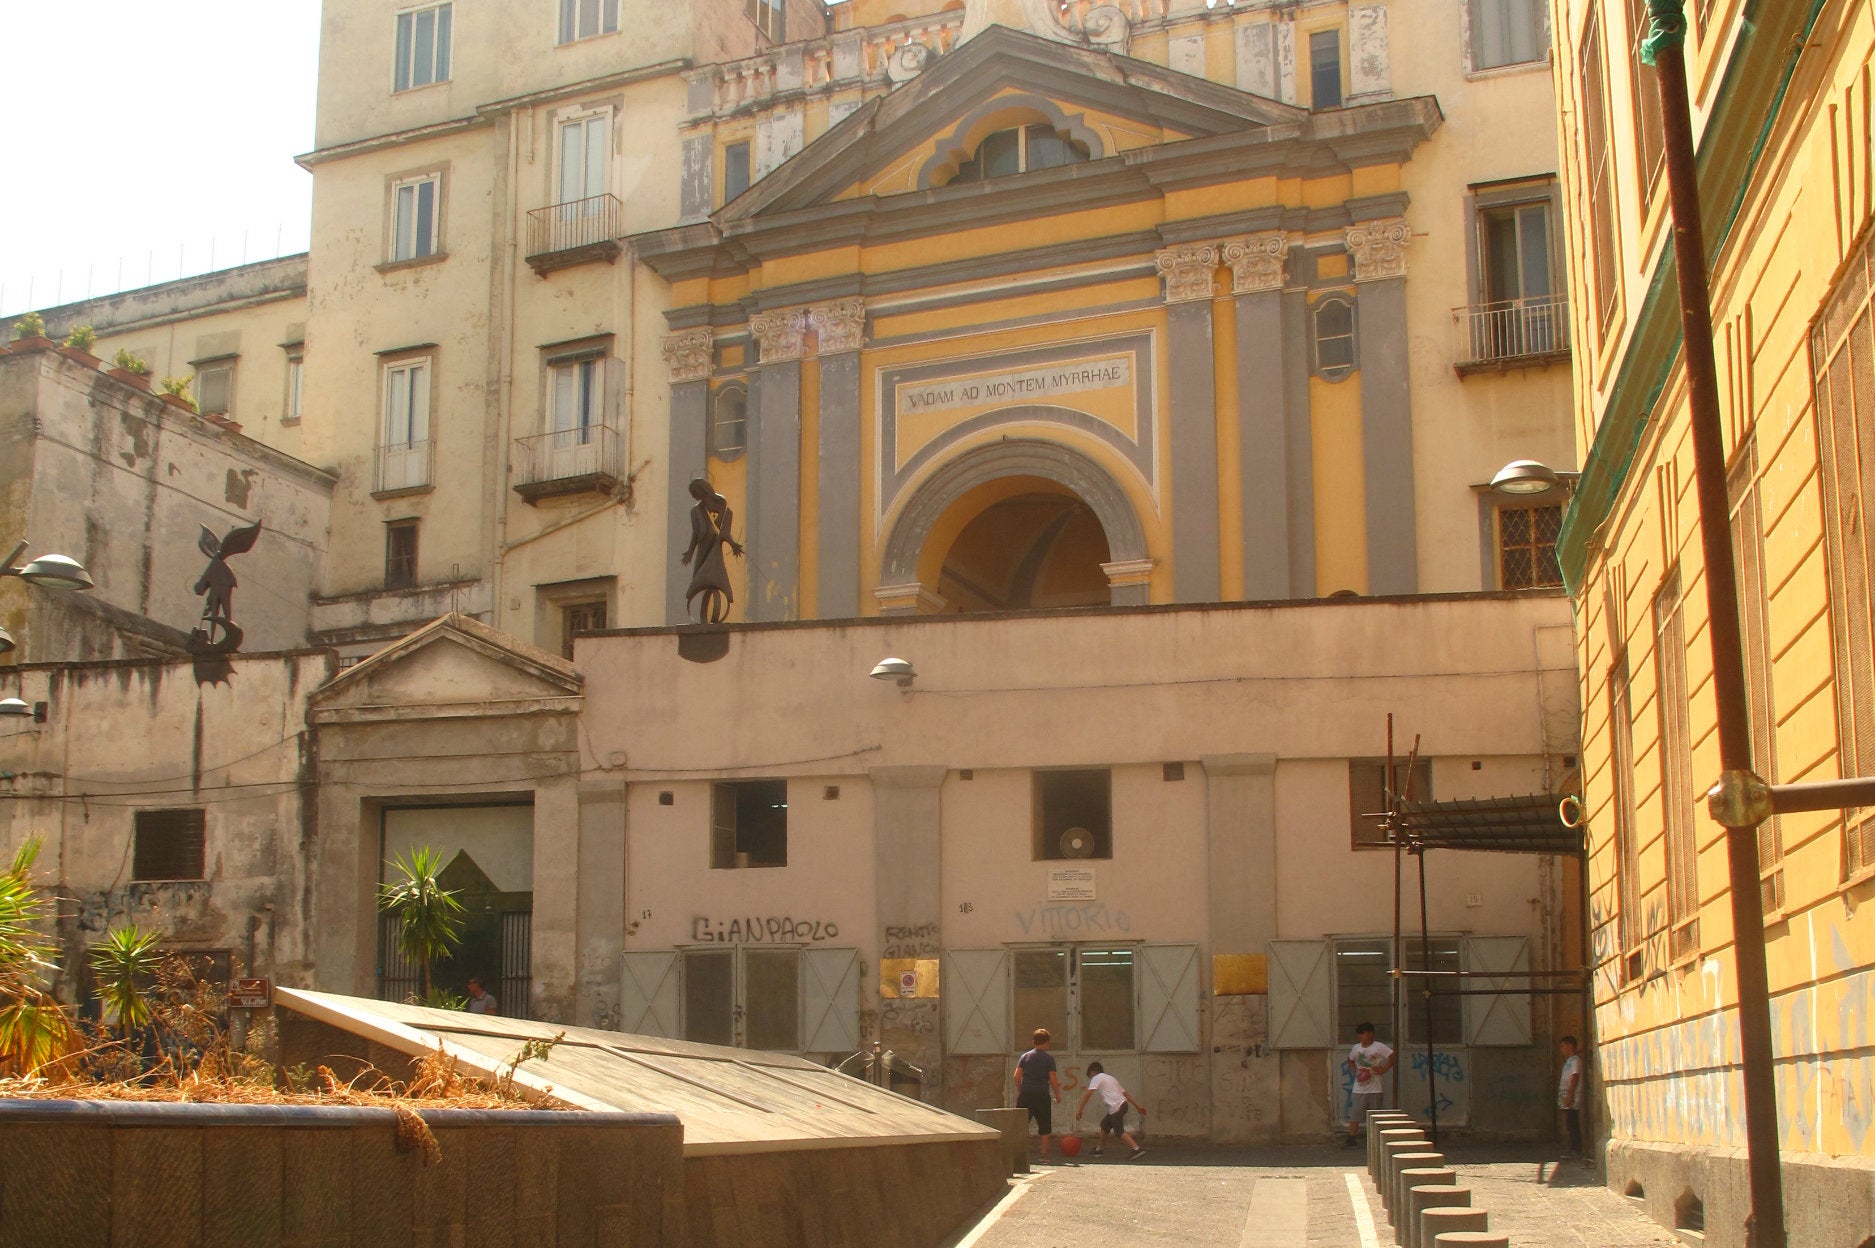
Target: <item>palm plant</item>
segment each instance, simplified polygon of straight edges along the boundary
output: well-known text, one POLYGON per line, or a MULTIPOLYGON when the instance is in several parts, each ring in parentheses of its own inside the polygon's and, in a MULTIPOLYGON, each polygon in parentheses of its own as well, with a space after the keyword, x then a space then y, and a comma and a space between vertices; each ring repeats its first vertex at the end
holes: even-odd
POLYGON ((39 986, 40 974, 53 966, 50 956, 57 946, 41 929, 47 913, 44 900, 32 884, 31 870, 41 846, 36 836, 18 848, 10 866, 0 873, 0 1072, 30 1074, 76 1049, 78 1038, 69 1013, 39 986))
POLYGON ((380 885, 379 909, 396 917, 399 950, 420 967, 424 1000, 432 998, 432 964, 450 957, 460 940, 463 908, 454 895, 440 884, 441 857, 437 850, 425 845, 414 850, 407 859, 401 856, 392 861, 393 870, 402 877, 380 885))
POLYGON ((109 929, 104 941, 90 951, 90 960, 96 979, 99 996, 107 1018, 125 1031, 146 1026, 151 1022, 151 1008, 144 989, 155 974, 160 957, 158 947, 162 939, 161 933, 142 930, 135 924, 109 929))

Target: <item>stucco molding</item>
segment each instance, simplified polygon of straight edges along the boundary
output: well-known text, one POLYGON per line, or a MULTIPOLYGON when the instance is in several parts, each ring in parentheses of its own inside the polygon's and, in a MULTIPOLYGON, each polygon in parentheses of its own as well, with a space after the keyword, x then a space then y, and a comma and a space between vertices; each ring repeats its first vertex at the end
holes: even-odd
POLYGON ((1057 443, 1026 439, 1012 439, 969 450, 931 474, 917 488, 893 524, 882 553, 880 587, 917 585, 919 560, 930 534, 946 512, 969 492, 989 482, 1013 476, 1040 477, 1066 486, 1094 512, 1107 538, 1111 563, 1120 563, 1148 558, 1143 526, 1129 498, 1116 480, 1100 464, 1081 452, 1057 443))
POLYGON ((1288 234, 1281 230, 1270 230, 1227 241, 1222 250, 1223 261, 1232 271, 1232 293, 1238 295, 1280 290, 1284 286, 1286 261, 1289 249, 1288 234))
POLYGON ((1165 299, 1167 303, 1187 302, 1210 299, 1214 293, 1214 272, 1219 262, 1219 249, 1214 243, 1187 244, 1161 249, 1155 253, 1155 264, 1165 283, 1165 299))
POLYGON ((803 356, 806 331, 808 327, 807 310, 800 308, 790 308, 760 313, 751 318, 750 328, 759 345, 758 363, 762 365, 800 360, 803 356))
POLYGON ((924 614, 939 614, 950 604, 948 599, 916 581, 900 584, 880 585, 872 591, 883 615, 924 614))
POLYGON ((1410 226, 1403 216, 1356 223, 1346 233, 1346 245, 1354 260, 1354 278, 1357 283, 1403 277, 1406 271, 1406 249, 1410 242, 1410 226))
POLYGON ((1234 776, 1269 776, 1273 774, 1277 761, 1277 755, 1273 753, 1233 753, 1235 754, 1202 755, 1199 760, 1209 777, 1234 776))
POLYGON ((859 350, 863 342, 866 312, 864 300, 859 298, 844 298, 810 308, 807 315, 809 323, 816 333, 818 355, 827 355, 859 350))
POLYGON ((662 348, 663 358, 670 369, 670 379, 673 384, 709 380, 713 367, 714 332, 709 327, 703 327, 664 336, 662 348))
POLYGON ((902 764, 871 767, 865 772, 874 787, 884 789, 934 789, 940 787, 950 770, 942 765, 910 765, 902 764))

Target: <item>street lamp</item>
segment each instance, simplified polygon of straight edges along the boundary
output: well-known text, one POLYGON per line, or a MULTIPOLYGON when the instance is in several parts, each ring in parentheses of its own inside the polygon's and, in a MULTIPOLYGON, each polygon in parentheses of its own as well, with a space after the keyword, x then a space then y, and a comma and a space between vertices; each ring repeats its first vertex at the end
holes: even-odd
POLYGON ((1545 493, 1560 484, 1559 474, 1541 462, 1521 458, 1508 464, 1491 479, 1490 488, 1495 492, 1518 496, 1530 496, 1545 493))
POLYGON ((876 664, 869 674, 872 678, 894 682, 902 689, 909 689, 917 674, 909 661, 895 657, 889 657, 876 664))
POLYGON ((44 588, 67 590, 88 590, 95 584, 86 569, 76 560, 61 554, 42 555, 23 566, 17 566, 17 560, 28 548, 28 543, 22 539, 0 567, 0 575, 17 576, 28 583, 44 588))

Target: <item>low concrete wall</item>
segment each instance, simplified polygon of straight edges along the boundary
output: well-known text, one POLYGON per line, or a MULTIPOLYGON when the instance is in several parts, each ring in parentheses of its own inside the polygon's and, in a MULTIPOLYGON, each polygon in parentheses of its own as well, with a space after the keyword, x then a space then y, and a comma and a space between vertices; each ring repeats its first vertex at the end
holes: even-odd
MULTIPOLYGON (((1649 1216, 1665 1228, 1675 1227, 1683 1200, 1689 1195, 1703 1202, 1706 1248, 1744 1248, 1743 1225, 1750 1206, 1749 1170, 1746 1152, 1614 1140, 1607 1147, 1606 1172, 1609 1189, 1623 1195, 1637 1183, 1644 1193, 1639 1198, 1649 1216)), ((1787 1238, 1793 1248, 1865 1248, 1875 1237, 1875 1157, 1835 1157, 1786 1151, 1781 1155, 1787 1238)))
POLYGON ((989 1203, 1005 1192, 1008 1179, 1001 1137, 974 1137, 961 1140, 700 1156, 685 1160, 691 1248, 934 1248, 965 1227, 989 1203))
POLYGON ((132 1243, 144 1248, 260 1248, 271 1245, 337 1246, 530 1243, 565 1248, 635 1248, 684 1245, 682 1127, 673 1115, 437 1110, 422 1113, 440 1148, 440 1160, 426 1167, 420 1152, 399 1149, 394 1111, 379 1108, 0 1100, 0 1242, 44 1248, 95 1248, 132 1243))

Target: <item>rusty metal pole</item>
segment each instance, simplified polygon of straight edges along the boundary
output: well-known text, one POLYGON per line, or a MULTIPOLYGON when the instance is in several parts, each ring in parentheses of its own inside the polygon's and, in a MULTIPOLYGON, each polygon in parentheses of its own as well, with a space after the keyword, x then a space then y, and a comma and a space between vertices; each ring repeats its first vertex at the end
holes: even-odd
POLYGON ((1751 1203, 1745 1229, 1748 1248, 1786 1248, 1776 1096, 1757 838, 1757 826, 1769 811, 1768 803, 1737 800, 1738 793, 1764 784, 1752 774, 1748 699, 1731 535, 1724 449, 1713 346, 1709 288, 1683 48, 1685 22, 1681 0, 1648 0, 1652 26, 1643 53, 1657 71, 1689 400, 1721 766, 1724 774, 1709 796, 1709 807, 1726 827, 1751 1203))

